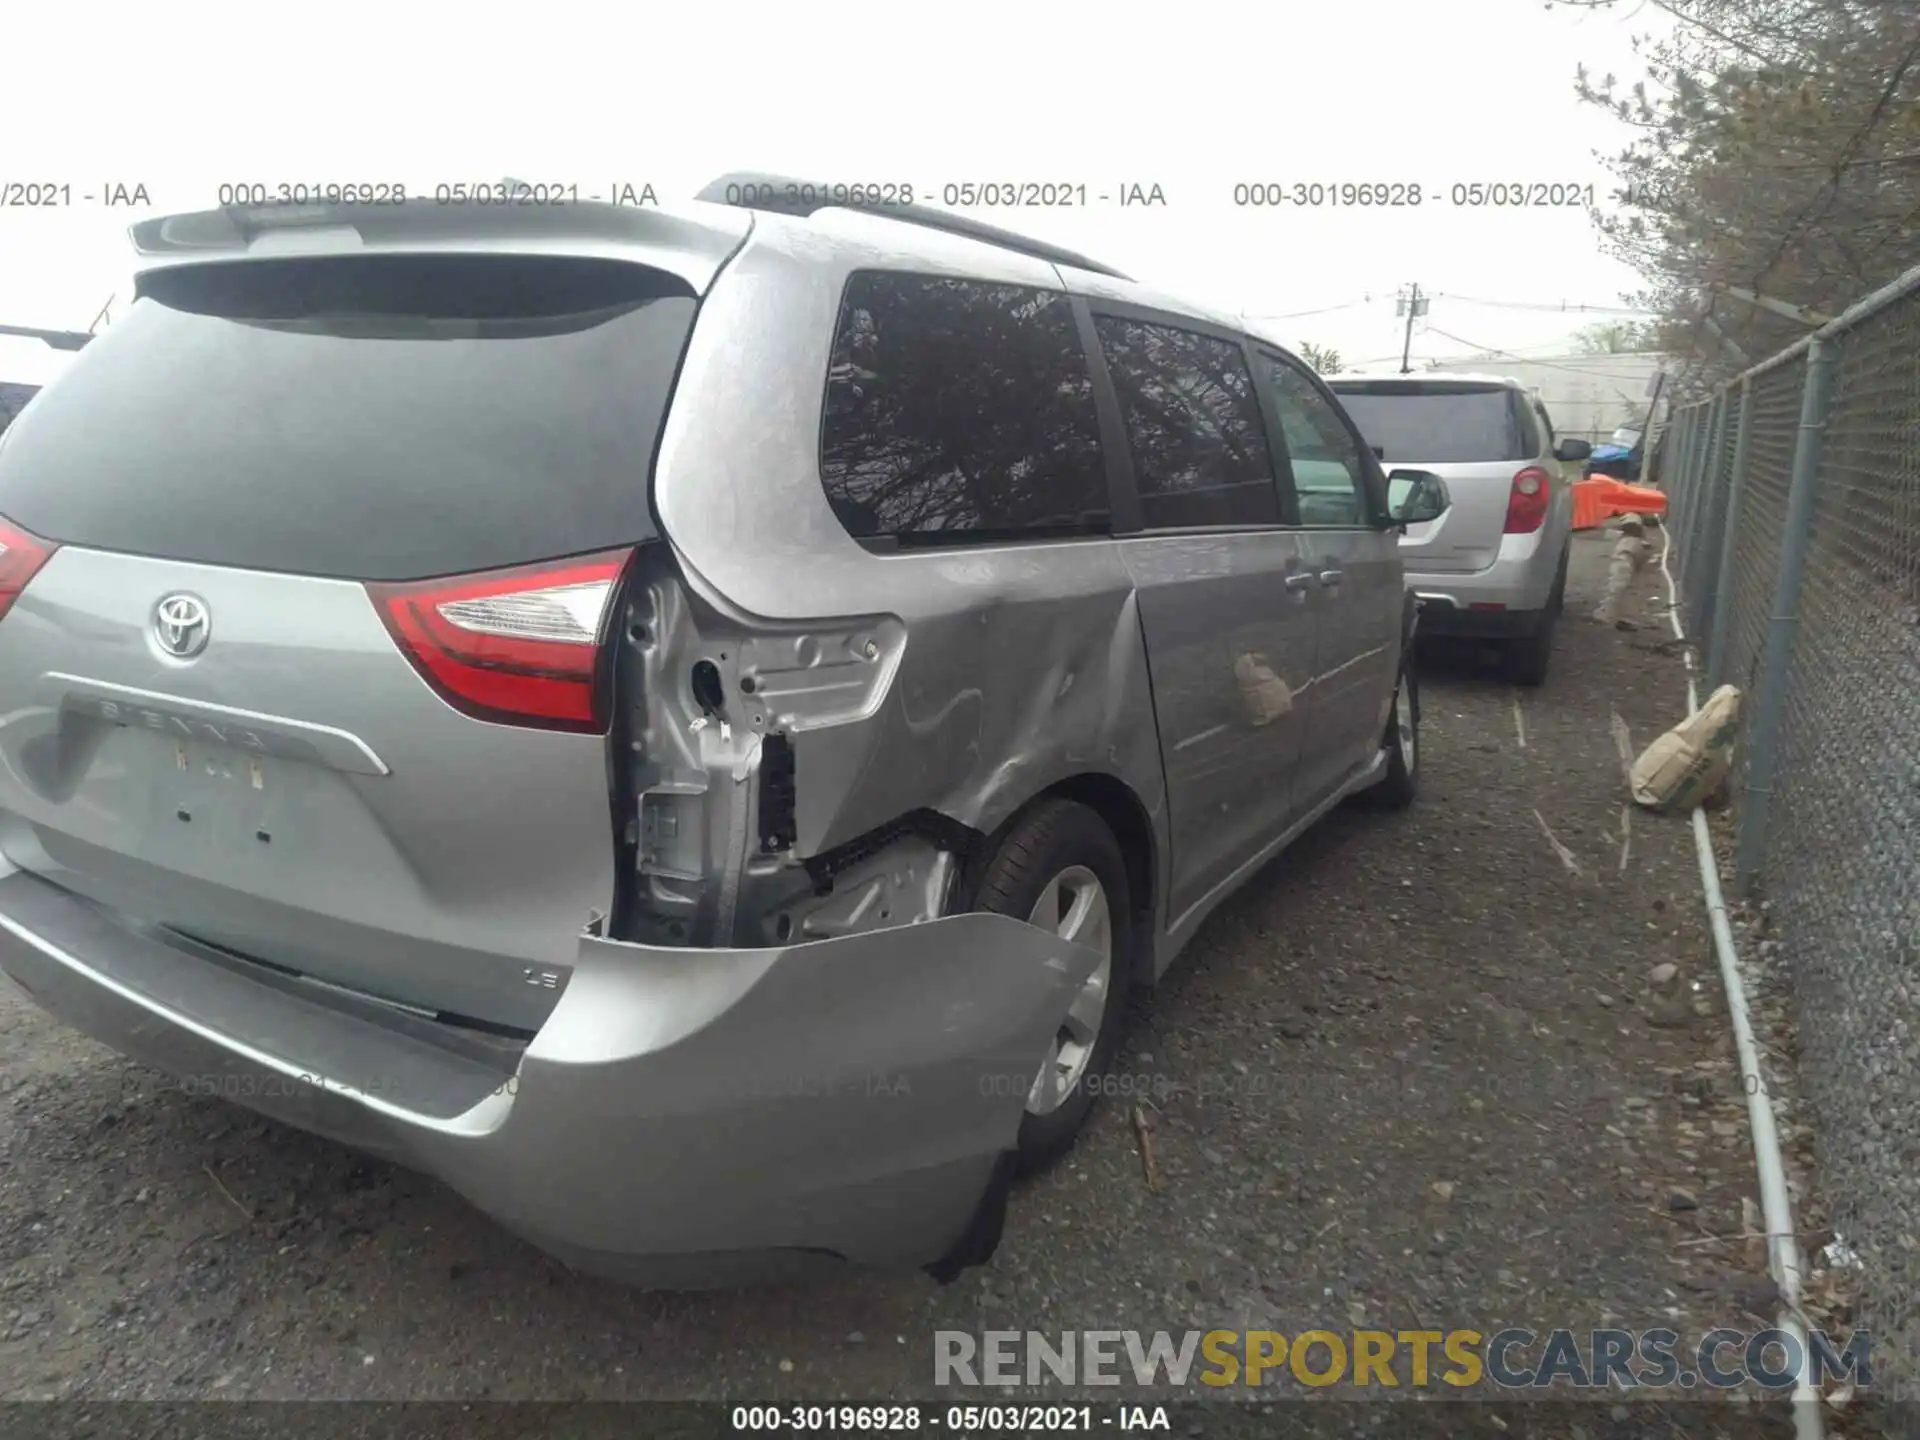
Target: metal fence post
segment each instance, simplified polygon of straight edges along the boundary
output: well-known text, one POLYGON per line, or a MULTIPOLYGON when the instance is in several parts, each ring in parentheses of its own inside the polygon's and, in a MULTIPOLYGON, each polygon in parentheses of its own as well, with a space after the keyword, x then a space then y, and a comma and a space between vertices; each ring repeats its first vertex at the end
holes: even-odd
POLYGON ((1712 441, 1718 429, 1721 399, 1715 395, 1703 402, 1700 429, 1697 444, 1696 483, 1689 507, 1689 545, 1682 559, 1690 582, 1697 572, 1697 561, 1702 539, 1701 527, 1712 482, 1712 441))
POLYGON ((1739 417, 1736 429, 1733 460, 1726 491, 1719 552, 1712 578, 1705 593, 1709 594, 1707 621, 1708 637, 1706 655, 1707 694, 1711 694, 1723 681, 1728 663, 1735 572, 1745 479, 1748 466, 1753 425, 1753 398, 1751 377, 1741 380, 1739 417))
POLYGON ((1697 604, 1702 554, 1716 543, 1707 526, 1716 476, 1718 448, 1724 424, 1726 397, 1723 392, 1714 394, 1707 402, 1703 421, 1698 479, 1689 514, 1689 542, 1682 556, 1683 572, 1687 590, 1686 600, 1689 608, 1697 604))
POLYGON ((1719 395, 1715 422, 1711 430, 1706 489, 1703 493, 1700 537, 1694 547, 1695 561, 1690 568, 1693 612, 1689 618, 1688 633, 1699 640, 1708 632, 1713 607, 1718 565, 1721 553, 1728 484, 1722 483, 1722 460, 1730 427, 1736 423, 1732 412, 1738 392, 1730 388, 1719 395))
POLYGON ((1701 400, 1692 409, 1688 438, 1688 488, 1682 509, 1680 540, 1683 585, 1686 562, 1691 552, 1694 535, 1694 518, 1702 485, 1709 402, 1701 400))
POLYGON ((1682 514, 1688 493, 1689 469, 1691 450, 1692 411, 1690 407, 1679 411, 1673 416, 1674 434, 1670 460, 1671 470, 1667 485, 1668 507, 1666 518, 1671 542, 1676 545, 1680 543, 1682 527, 1682 514))
POLYGON ((1824 426, 1831 396, 1832 342, 1816 338, 1810 342, 1779 563, 1767 633, 1764 666, 1756 697, 1745 795, 1742 807, 1736 859, 1737 882, 1743 890, 1752 890, 1764 861, 1777 760, 1777 747, 1786 698, 1802 578, 1810 540, 1821 471, 1824 426))

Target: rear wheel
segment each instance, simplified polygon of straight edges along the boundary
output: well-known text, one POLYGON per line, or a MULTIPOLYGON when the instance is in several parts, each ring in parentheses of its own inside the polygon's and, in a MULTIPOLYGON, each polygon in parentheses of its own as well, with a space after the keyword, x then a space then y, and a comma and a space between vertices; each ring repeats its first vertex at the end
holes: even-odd
POLYGON ((1536 687, 1544 684, 1549 671, 1557 622, 1563 608, 1571 552, 1563 552, 1547 605, 1540 614, 1536 626, 1529 634, 1511 644, 1507 656, 1509 672, 1513 681, 1521 686, 1536 687))
POLYGON ((1124 860, 1111 831, 1094 811, 1074 802, 1050 798, 1016 820, 981 873, 972 908, 1014 916, 1096 950, 1101 957, 1072 1000, 1033 1078, 1019 1132, 1016 1161, 1024 1173, 1042 1168, 1070 1150, 1090 1111, 1118 1044, 1129 992, 1134 957, 1131 903, 1124 860))
POLYGON ((1403 659, 1386 731, 1382 744, 1387 757, 1385 774, 1378 783, 1362 794, 1364 799, 1375 808, 1397 810, 1408 808, 1417 798, 1420 754, 1419 733, 1419 695, 1413 653, 1410 645, 1403 659))

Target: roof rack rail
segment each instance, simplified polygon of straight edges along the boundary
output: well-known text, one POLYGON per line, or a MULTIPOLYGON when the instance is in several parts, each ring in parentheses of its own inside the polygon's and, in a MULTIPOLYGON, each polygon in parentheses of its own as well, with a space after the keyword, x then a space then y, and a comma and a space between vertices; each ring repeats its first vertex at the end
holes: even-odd
POLYGON ((718 177, 695 196, 698 201, 804 217, 826 208, 850 209, 969 238, 1055 264, 1065 265, 1129 282, 1130 276, 1078 253, 1013 232, 923 205, 892 203, 848 194, 859 187, 827 184, 752 172, 733 172, 718 177))

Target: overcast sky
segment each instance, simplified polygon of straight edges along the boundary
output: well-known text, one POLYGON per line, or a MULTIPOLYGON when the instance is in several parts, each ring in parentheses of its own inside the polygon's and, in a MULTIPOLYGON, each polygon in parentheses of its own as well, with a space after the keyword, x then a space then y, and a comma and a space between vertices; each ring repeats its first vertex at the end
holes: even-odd
MULTIPOLYGON (((1415 360, 1492 348, 1533 356, 1565 350, 1570 331, 1608 316, 1552 306, 1622 306, 1635 274, 1601 254, 1583 209, 1470 208, 1449 203, 1455 183, 1592 184, 1603 202, 1611 181, 1593 152, 1618 150, 1628 136, 1573 95, 1576 66, 1638 77, 1629 36, 1659 28, 1660 14, 1638 0, 1607 13, 1544 7, 1542 0, 1351 0, 1100 6, 976 3, 941 11, 890 4, 633 8, 552 0, 535 7, 206 4, 165 12, 68 1, 15 7, 0 98, 0 183, 70 184, 71 208, 0 210, 0 323, 84 329, 127 276, 126 226, 139 215, 208 207, 222 182, 398 182, 430 194, 436 183, 514 177, 599 191, 618 181, 685 197, 721 172, 749 168, 837 181, 910 183, 921 193, 971 181, 1083 183, 1092 197, 1158 185, 1164 206, 972 211, 977 217, 1070 245, 1162 288, 1256 316, 1283 341, 1335 345, 1348 363, 1396 363, 1403 336, 1394 295, 1410 281, 1435 298, 1412 343, 1415 360), (1236 184, 1419 183, 1418 209, 1237 208, 1236 184), (145 187, 153 210, 132 212, 82 200, 115 184, 145 187)), ((60 358, 35 342, 0 338, 0 379, 43 379, 60 358)))

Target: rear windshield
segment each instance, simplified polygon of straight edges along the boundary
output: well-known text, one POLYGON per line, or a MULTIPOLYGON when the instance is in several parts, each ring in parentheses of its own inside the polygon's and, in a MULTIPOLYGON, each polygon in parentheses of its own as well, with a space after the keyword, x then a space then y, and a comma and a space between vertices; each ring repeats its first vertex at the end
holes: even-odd
POLYGON ((1386 381, 1336 382, 1331 386, 1369 444, 1378 447, 1386 464, 1504 462, 1532 459, 1536 447, 1513 391, 1501 387, 1386 381))
POLYGON ((330 258, 199 266, 147 276, 140 299, 81 353, 0 438, 0 514, 51 540, 215 565, 368 580, 425 578, 570 555, 645 539, 652 535, 647 482, 658 433, 697 304, 681 281, 632 264, 553 257, 445 255, 330 258))

